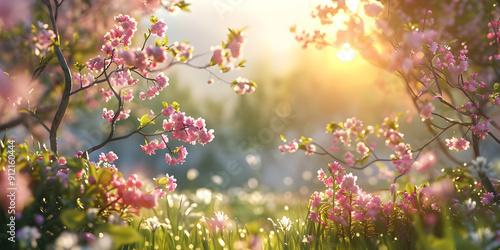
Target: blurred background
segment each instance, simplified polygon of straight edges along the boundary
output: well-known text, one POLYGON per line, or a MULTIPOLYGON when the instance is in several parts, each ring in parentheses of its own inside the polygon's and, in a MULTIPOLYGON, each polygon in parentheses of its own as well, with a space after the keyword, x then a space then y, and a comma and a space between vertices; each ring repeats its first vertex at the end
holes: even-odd
MULTIPOLYGON (((305 156, 301 150, 295 154, 281 154, 278 149, 281 134, 289 140, 302 136, 311 137, 326 148, 330 147, 334 135, 324 133, 326 124, 332 121, 342 122, 351 117, 356 117, 368 124, 380 124, 385 116, 392 117, 402 110, 405 119, 415 115, 410 104, 406 102, 406 90, 397 77, 371 65, 353 51, 330 48, 319 50, 312 47, 304 49, 289 29, 297 24, 297 29, 312 29, 318 23, 310 17, 311 8, 316 7, 316 1, 255 0, 251 1, 235 0, 197 0, 189 7, 192 12, 181 12, 173 16, 161 9, 155 14, 160 18, 164 19, 168 26, 169 45, 176 41, 190 41, 196 56, 190 63, 199 66, 207 65, 211 56, 210 48, 226 40, 228 29, 244 29, 247 41, 243 48, 246 68, 223 74, 214 66, 204 71, 179 63, 164 73, 170 77, 170 85, 146 107, 140 101, 136 101, 135 114, 146 114, 151 109, 160 110, 162 101, 179 103, 182 111, 189 115, 206 119, 207 127, 215 130, 215 140, 203 146, 184 145, 189 152, 186 162, 182 165, 170 166, 165 163, 165 151, 157 151, 156 155, 148 156, 139 148, 145 141, 141 136, 133 136, 126 140, 109 143, 106 147, 90 155, 91 160, 97 161, 99 152, 114 151, 119 157, 116 166, 127 176, 133 173, 146 177, 155 177, 173 174, 178 181, 178 189, 208 188, 214 190, 240 189, 278 192, 288 198, 294 195, 309 196, 321 184, 315 179, 319 168, 327 169, 327 164, 333 160, 319 155, 305 156), (256 92, 250 95, 238 96, 228 85, 239 76, 254 80, 258 85, 256 92), (207 80, 215 78, 215 83, 208 85, 207 80), (339 56, 339 51, 346 54, 339 56)), ((83 110, 77 109, 59 136, 60 150, 63 155, 74 155, 77 151, 86 149, 103 141, 109 130, 109 123, 104 120, 100 108, 83 110)), ((363 188, 389 189, 389 181, 379 178, 377 167, 373 166, 354 173, 365 179, 359 182, 363 188)), ((137 128, 137 117, 132 117, 127 120, 118 122, 117 133, 122 134, 137 128)), ((409 142, 422 139, 417 126, 402 124, 412 129, 412 134, 405 137, 409 142)), ((140 39, 151 23, 145 18, 140 21, 136 37, 140 39)), ((111 102, 102 104, 109 109, 115 104, 111 102)), ((173 142, 171 148, 180 145, 173 142)), ((85 55, 84 61, 92 55, 85 55)), ((353 4, 357 1, 347 1, 353 4)))

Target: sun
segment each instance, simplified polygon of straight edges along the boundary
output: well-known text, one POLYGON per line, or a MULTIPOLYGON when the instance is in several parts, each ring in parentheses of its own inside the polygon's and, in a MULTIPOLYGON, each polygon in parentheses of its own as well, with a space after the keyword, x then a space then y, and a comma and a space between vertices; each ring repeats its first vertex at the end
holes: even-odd
POLYGON ((350 61, 354 58, 356 53, 354 49, 350 48, 350 44, 349 43, 345 43, 342 49, 337 53, 337 57, 342 61, 346 62, 350 61))

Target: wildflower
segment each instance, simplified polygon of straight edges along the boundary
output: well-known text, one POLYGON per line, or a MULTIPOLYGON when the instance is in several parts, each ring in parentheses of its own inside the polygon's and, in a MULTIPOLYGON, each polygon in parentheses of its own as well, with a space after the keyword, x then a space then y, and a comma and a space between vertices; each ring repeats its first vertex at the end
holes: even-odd
POLYGON ((336 162, 333 162, 328 165, 331 172, 331 173, 335 175, 339 173, 345 173, 345 171, 344 167, 341 166, 340 163, 336 162))
POLYGON ((213 232, 217 232, 220 230, 224 230, 225 225, 226 226, 228 219, 227 215, 225 215, 223 211, 217 211, 219 212, 214 212, 214 217, 209 219, 210 218, 204 217, 207 224, 208 229, 213 232))
POLYGON ((281 230, 284 231, 288 231, 290 230, 293 223, 290 219, 285 216, 282 216, 284 217, 280 220, 279 218, 278 220, 280 227, 281 230))
POLYGON ((153 232, 155 231, 159 228, 163 226, 163 227, 167 227, 167 224, 165 223, 160 222, 156 216, 153 217, 149 218, 148 218, 144 221, 143 222, 141 226, 144 228, 152 230, 153 232))
POLYGON ((348 173, 350 174, 345 175, 342 180, 341 188, 352 193, 357 193, 357 192, 359 188, 356 184, 357 176, 353 176, 352 173, 348 173))
POLYGON ((312 210, 311 210, 309 215, 308 218, 315 222, 319 223, 321 221, 320 218, 321 218, 320 214, 315 212, 312 210))
POLYGON ((314 192, 311 203, 311 209, 316 207, 319 206, 320 203, 323 198, 316 192, 314 192))
POLYGON ((390 191, 391 195, 394 195, 396 190, 396 183, 392 183, 390 187, 390 191))

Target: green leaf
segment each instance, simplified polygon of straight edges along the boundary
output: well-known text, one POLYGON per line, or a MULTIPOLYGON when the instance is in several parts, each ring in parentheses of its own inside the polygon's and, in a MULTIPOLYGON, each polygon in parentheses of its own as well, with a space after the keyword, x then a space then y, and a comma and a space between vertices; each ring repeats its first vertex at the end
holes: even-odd
POLYGON ((326 132, 324 133, 333 133, 339 126, 334 122, 330 122, 332 123, 327 124, 326 128, 326 132))
POLYGON ((408 194, 412 194, 414 193, 416 189, 414 185, 410 183, 407 183, 406 186, 406 190, 408 194))
POLYGON ((280 135, 280 139, 284 142, 286 142, 286 140, 284 136, 282 135, 280 135))
POLYGON ((169 180, 168 182, 168 178, 164 177, 162 177, 162 178, 158 180, 158 184, 163 185, 164 185, 168 184, 169 180))
POLYGON ((303 136, 301 136, 300 141, 305 145, 313 141, 313 139, 311 138, 307 138, 303 136))
POLYGON ((112 238, 114 245, 117 249, 121 246, 126 244, 130 244, 136 242, 140 239, 137 229, 131 227, 125 226, 120 226, 109 224, 104 224, 100 226, 95 230, 99 233, 107 233, 112 238))
POLYGON ((79 230, 87 225, 86 217, 86 213, 84 211, 71 209, 67 209, 62 212, 60 216, 61 220, 63 223, 68 229, 76 231, 79 230))
POLYGON ((28 114, 30 113, 26 110, 19 110, 18 112, 21 113, 28 114))
POLYGON ((111 181, 113 177, 114 172, 106 168, 99 168, 97 171, 97 183, 102 185, 104 186, 108 185, 111 181))
POLYGON ((140 119, 139 118, 140 124, 139 128, 144 126, 144 125, 149 123, 154 124, 154 122, 149 119, 149 115, 147 114, 143 115, 140 119))
POLYGON ((363 165, 366 163, 369 158, 369 157, 371 154, 371 152, 369 152, 361 159, 360 164, 363 165))
POLYGON ((173 107, 178 113, 180 109, 180 106, 175 100, 172 104, 173 107))

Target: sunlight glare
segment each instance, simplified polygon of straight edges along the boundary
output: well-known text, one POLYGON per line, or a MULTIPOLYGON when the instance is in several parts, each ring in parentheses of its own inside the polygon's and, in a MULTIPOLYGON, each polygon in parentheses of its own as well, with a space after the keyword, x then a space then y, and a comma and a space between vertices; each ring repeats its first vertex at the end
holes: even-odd
POLYGON ((359 0, 346 0, 345 2, 350 11, 354 12, 355 13, 357 12, 358 4, 359 4, 359 0))
POLYGON ((349 61, 353 59, 355 55, 355 50, 351 49, 349 43, 345 43, 344 46, 344 48, 340 50, 337 54, 337 56, 340 60, 345 62, 349 61))

